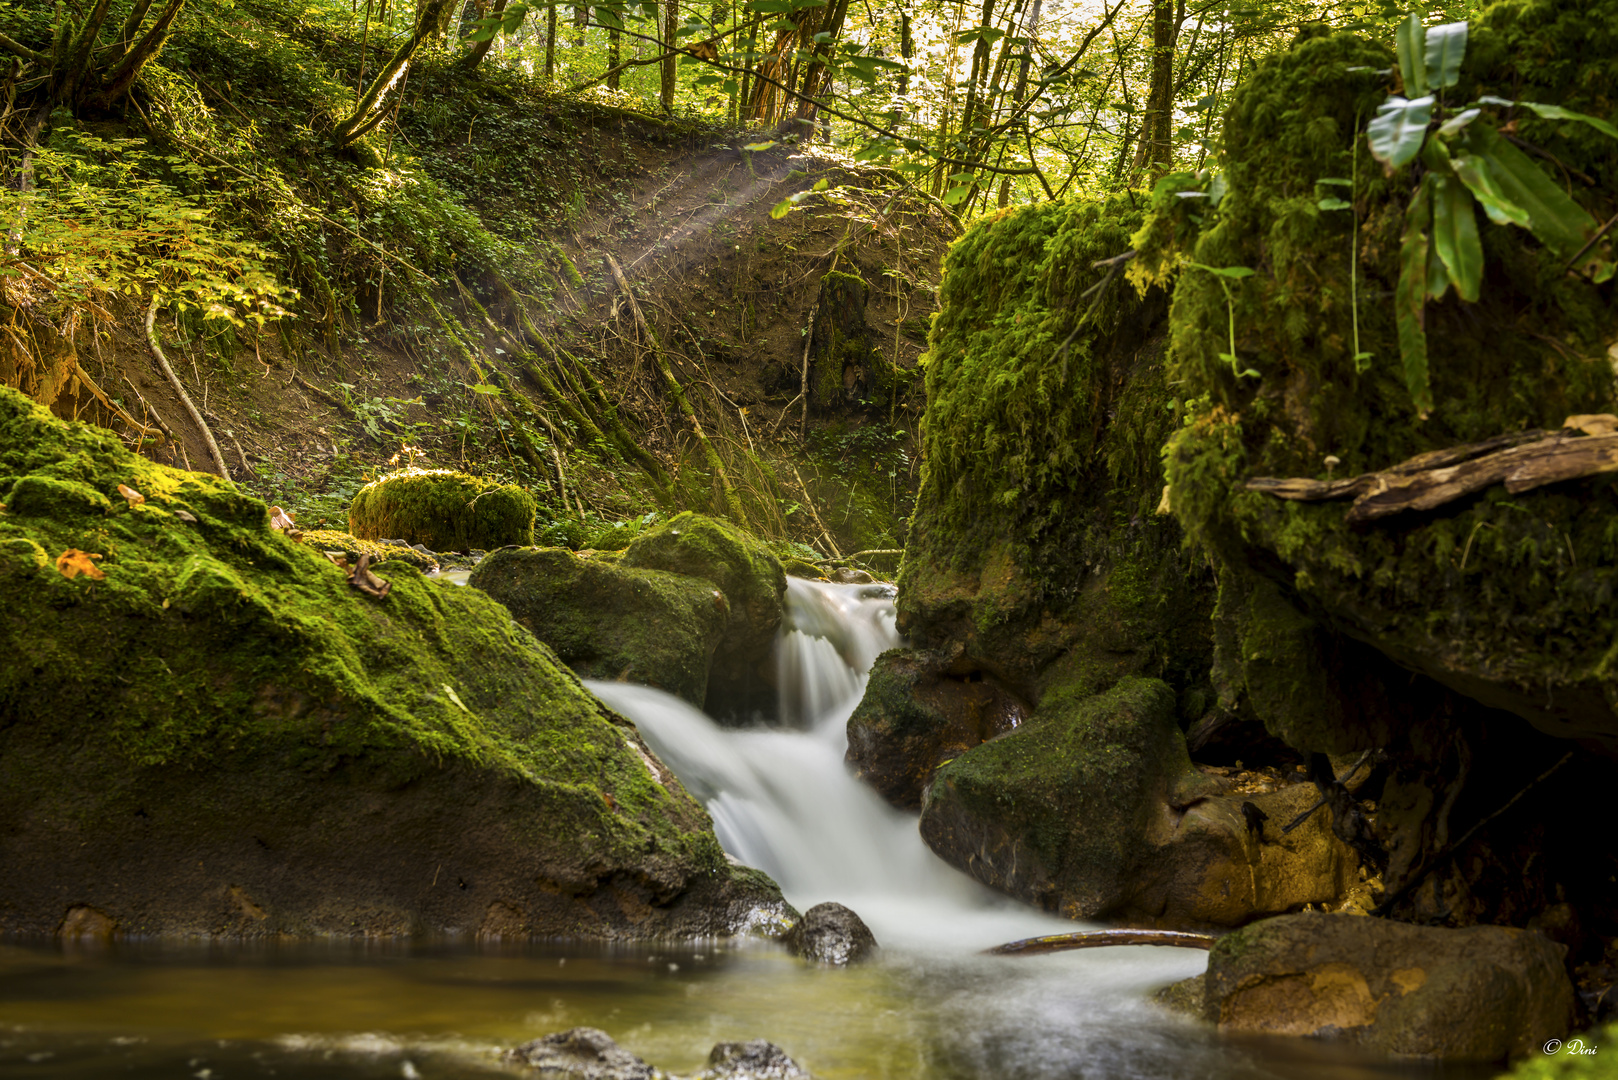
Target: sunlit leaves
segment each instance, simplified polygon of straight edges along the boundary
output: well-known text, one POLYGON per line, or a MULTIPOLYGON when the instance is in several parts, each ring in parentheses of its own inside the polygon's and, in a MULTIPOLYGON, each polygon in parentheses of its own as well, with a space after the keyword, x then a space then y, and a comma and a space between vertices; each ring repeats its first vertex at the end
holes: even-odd
POLYGON ((1425 34, 1419 13, 1413 10, 1397 27, 1395 37, 1396 54, 1406 96, 1412 98, 1423 97, 1427 91, 1427 81, 1425 57, 1425 34))

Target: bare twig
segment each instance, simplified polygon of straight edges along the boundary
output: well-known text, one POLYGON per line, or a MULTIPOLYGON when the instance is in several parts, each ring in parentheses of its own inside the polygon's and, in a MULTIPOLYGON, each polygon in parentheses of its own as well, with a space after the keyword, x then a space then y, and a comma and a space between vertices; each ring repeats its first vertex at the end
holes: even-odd
POLYGON ((149 345, 167 379, 175 390, 194 422, 201 432, 217 467, 220 476, 227 480, 231 479, 228 467, 212 432, 171 366, 161 347, 154 328, 154 322, 160 295, 154 292, 145 321, 145 329, 149 345))
POLYGON ((1212 935, 1177 931, 1144 929, 1116 929, 1097 931, 1088 931, 1018 940, 983 951, 985 955, 1007 955, 1024 956, 1087 948, 1132 945, 1172 946, 1210 950, 1218 939, 1212 935))

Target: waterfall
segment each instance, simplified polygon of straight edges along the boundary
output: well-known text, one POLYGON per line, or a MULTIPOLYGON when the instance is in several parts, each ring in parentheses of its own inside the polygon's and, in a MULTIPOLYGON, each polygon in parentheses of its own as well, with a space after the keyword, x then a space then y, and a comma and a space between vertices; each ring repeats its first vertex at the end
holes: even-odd
POLYGON ((727 730, 687 703, 653 688, 592 680, 585 684, 610 707, 632 719, 650 745, 711 814, 720 843, 735 859, 768 872, 799 909, 832 899, 858 911, 881 941, 915 946, 976 949, 1018 937, 1074 930, 1073 923, 1048 917, 997 895, 939 860, 919 838, 915 816, 894 809, 850 775, 844 763, 847 720, 863 694, 869 670, 879 653, 902 643, 895 626, 894 589, 885 585, 844 585, 788 579, 785 617, 776 648, 782 727, 727 730))

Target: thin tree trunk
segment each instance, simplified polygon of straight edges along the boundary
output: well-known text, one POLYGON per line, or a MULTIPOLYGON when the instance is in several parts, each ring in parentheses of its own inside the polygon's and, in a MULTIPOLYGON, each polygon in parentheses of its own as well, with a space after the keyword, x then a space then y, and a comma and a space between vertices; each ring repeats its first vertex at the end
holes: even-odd
POLYGON ((676 56, 671 53, 675 47, 676 35, 679 23, 679 9, 678 0, 663 0, 663 43, 664 51, 669 54, 663 61, 661 67, 660 102, 664 114, 671 114, 676 83, 676 56))
POLYGON ((609 28, 608 35, 608 48, 607 61, 609 73, 606 80, 608 88, 615 91, 620 89, 621 72, 617 70, 620 60, 620 33, 617 29, 609 28))
POLYGON ((380 123, 386 111, 378 107, 380 100, 402 76, 415 51, 438 25, 441 14, 448 8, 450 0, 426 0, 420 10, 415 30, 400 46, 378 74, 350 116, 335 126, 332 133, 333 141, 339 146, 346 145, 361 137, 380 123))
POLYGON ((547 83, 554 81, 555 65, 555 49, 557 25, 556 7, 552 5, 547 8, 546 50, 545 56, 544 77, 547 83))

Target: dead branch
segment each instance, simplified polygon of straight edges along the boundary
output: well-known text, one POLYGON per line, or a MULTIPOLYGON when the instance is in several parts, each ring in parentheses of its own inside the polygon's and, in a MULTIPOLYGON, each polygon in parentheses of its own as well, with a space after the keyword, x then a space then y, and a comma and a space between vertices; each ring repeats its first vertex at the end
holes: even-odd
POLYGON ((835 559, 841 560, 843 557, 838 550, 829 530, 819 516, 812 499, 801 477, 795 464, 791 465, 793 473, 804 500, 804 504, 833 554, 835 559))
POLYGON ((1218 939, 1213 935, 1176 931, 1141 929, 1096 930, 1018 940, 983 951, 985 955, 1005 955, 1024 956, 1086 948, 1147 945, 1210 949, 1218 939))
POLYGON ((1570 417, 1564 430, 1553 435, 1539 429, 1503 435, 1485 441, 1425 453, 1384 471, 1336 481, 1258 477, 1246 481, 1243 488, 1294 501, 1320 501, 1353 497, 1354 502, 1344 519, 1349 524, 1367 522, 1404 511, 1432 509, 1502 481, 1509 493, 1516 494, 1561 481, 1618 471, 1618 418, 1604 416, 1570 417))
POLYGON ((214 460, 220 476, 227 480, 231 479, 228 467, 212 432, 171 366, 161 347, 154 328, 154 321, 160 297, 155 291, 145 321, 145 329, 149 345, 162 370, 196 425, 200 430, 214 460))

